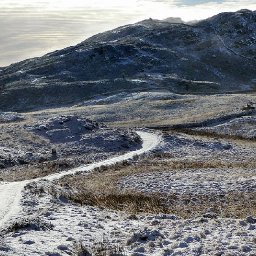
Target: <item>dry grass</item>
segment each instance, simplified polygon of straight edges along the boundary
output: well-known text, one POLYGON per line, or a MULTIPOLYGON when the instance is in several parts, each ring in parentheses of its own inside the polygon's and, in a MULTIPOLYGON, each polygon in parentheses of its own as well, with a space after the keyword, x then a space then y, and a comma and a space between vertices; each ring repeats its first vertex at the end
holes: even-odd
POLYGON ((205 161, 201 160, 196 161, 188 160, 172 160, 172 155, 169 153, 160 154, 156 153, 151 159, 146 159, 137 165, 139 170, 137 171, 143 173, 143 172, 162 171, 160 172, 173 170, 196 169, 216 168, 220 169, 241 168, 251 169, 256 168, 256 160, 254 161, 231 161, 229 162, 221 160, 215 159, 205 161))
MULTIPOLYGON (((212 131, 207 131, 190 129, 182 128, 184 129, 179 128, 181 129, 169 129, 169 131, 173 132, 172 131, 184 133, 189 135, 206 137, 207 138, 214 138, 223 139, 243 141, 247 141, 253 143, 255 143, 256 142, 256 138, 248 138, 241 135, 222 134, 212 131)), ((168 127, 163 129, 168 132, 168 127)))
POLYGON ((53 173, 64 171, 72 167, 72 161, 64 160, 58 160, 50 162, 48 161, 43 163, 29 164, 31 165, 16 166, 6 169, 1 170, 0 175, 0 180, 5 181, 12 182, 16 181, 29 180, 41 177, 44 177, 53 173))
POLYGON ((127 193, 122 193, 121 191, 117 191, 117 184, 120 178, 131 173, 131 166, 127 166, 127 161, 114 166, 98 168, 94 173, 86 176, 82 174, 72 176, 68 176, 61 179, 58 184, 64 187, 68 188, 72 187, 72 191, 70 194, 66 192, 62 195, 73 201, 82 205, 86 205, 97 206, 105 208, 109 208, 117 210, 126 211, 133 213, 144 212, 158 213, 159 211, 166 212, 167 210, 159 194, 150 195, 146 195, 142 193, 135 192, 127 193))
POLYGON ((18 181, 29 180, 37 178, 42 178, 54 173, 62 172, 83 164, 87 164, 91 163, 88 160, 84 159, 86 157, 81 156, 80 157, 76 159, 76 161, 72 158, 60 159, 58 160, 42 162, 42 163, 27 164, 20 166, 15 166, 5 169, 0 170, 0 181, 4 181, 11 182, 18 181))
POLYGON ((124 250, 121 246, 115 245, 110 245, 108 241, 102 241, 104 242, 99 242, 94 244, 94 245, 89 248, 86 246, 81 242, 77 242, 75 245, 75 249, 73 254, 71 255, 76 256, 125 256, 124 250))
POLYGON ((16 232, 20 230, 30 230, 41 231, 52 230, 53 228, 53 226, 50 222, 50 224, 43 221, 38 218, 32 219, 26 218, 15 222, 11 223, 12 224, 5 229, 1 230, 2 234, 4 234, 12 232, 16 232))
MULTIPOLYGON (((122 191, 118 189, 120 179, 133 174, 160 171, 168 171, 187 168, 206 168, 227 167, 233 164, 227 163, 223 163, 215 161, 206 163, 192 162, 157 161, 156 158, 150 160, 146 159, 135 166, 134 165, 118 164, 111 167, 98 169, 98 171, 92 174, 86 176, 82 174, 74 176, 65 177, 57 183, 63 187, 71 189, 62 191, 70 191, 68 192, 61 192, 63 196, 76 203, 83 205, 88 205, 95 206, 128 212, 133 214, 145 212, 146 213, 168 213, 177 215, 185 218, 189 218, 204 215, 210 207, 213 212, 222 217, 228 217, 243 218, 249 215, 256 215, 256 192, 248 193, 236 192, 220 195, 210 194, 202 195, 182 194, 184 195, 174 194, 163 194, 155 193, 147 194, 135 191, 129 190, 122 191)), ((237 165, 249 166, 253 163, 237 163, 237 165)), ((256 166, 254 162, 252 166, 256 166)))
POLYGON ((210 210, 213 215, 219 216, 225 218, 244 218, 248 216, 256 216, 256 192, 249 193, 235 192, 230 192, 230 193, 219 195, 214 194, 200 195, 192 195, 188 194, 180 195, 173 195, 171 198, 168 194, 168 205, 171 205, 170 210, 174 210, 173 214, 177 214, 185 218, 187 218, 204 215, 210 210))
POLYGON ((168 212, 167 208, 164 203, 164 200, 159 196, 153 194, 149 195, 144 195, 146 194, 136 192, 120 193, 110 193, 105 195, 103 194, 95 194, 91 192, 83 191, 78 192, 80 193, 71 194, 67 195, 67 194, 63 195, 74 202, 83 205, 87 205, 96 206, 104 208, 108 208, 121 211, 125 211, 131 213, 141 213, 145 212, 150 213, 166 213, 168 212))

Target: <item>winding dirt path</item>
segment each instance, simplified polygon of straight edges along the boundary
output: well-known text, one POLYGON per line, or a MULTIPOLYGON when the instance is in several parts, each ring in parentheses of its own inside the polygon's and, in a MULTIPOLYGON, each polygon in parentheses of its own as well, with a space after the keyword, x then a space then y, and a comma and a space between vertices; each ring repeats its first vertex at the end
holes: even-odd
MULTIPOLYGON (((129 152, 123 155, 111 158, 107 160, 102 161, 88 165, 83 166, 59 173, 50 175, 43 178, 52 181, 63 177, 64 176, 77 173, 78 172, 88 172, 98 167, 104 166, 108 166, 122 161, 130 159, 137 155, 140 155, 153 149, 159 144, 161 140, 160 136, 153 133, 137 131, 138 135, 142 138, 142 148, 138 150, 129 152)), ((0 231, 9 220, 13 217, 17 216, 20 211, 20 201, 22 197, 22 190, 24 189, 25 185, 31 182, 40 180, 41 178, 37 178, 39 179, 27 180, 19 182, 6 183, 0 184, 0 231)))

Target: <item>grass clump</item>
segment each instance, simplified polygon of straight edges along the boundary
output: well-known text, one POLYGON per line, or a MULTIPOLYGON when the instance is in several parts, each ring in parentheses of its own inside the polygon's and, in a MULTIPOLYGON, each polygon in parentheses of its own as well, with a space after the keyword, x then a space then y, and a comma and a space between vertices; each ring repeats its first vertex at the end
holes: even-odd
POLYGON ((102 241, 104 242, 99 242, 92 244, 94 245, 88 246, 85 245, 81 242, 77 242, 75 245, 75 249, 73 255, 74 256, 126 256, 125 252, 123 247, 119 245, 113 245, 111 244, 107 241, 102 241))

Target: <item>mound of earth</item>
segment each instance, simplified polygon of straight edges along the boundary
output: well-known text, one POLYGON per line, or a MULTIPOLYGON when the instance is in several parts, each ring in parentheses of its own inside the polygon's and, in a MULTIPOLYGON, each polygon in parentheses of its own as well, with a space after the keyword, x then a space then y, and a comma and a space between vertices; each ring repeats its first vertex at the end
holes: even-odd
POLYGON ((47 138, 51 143, 62 143, 75 141, 79 141, 84 133, 86 133, 98 130, 100 127, 98 123, 88 119, 83 120, 76 116, 58 116, 60 117, 55 117, 45 120, 44 120, 37 124, 29 127, 27 129, 34 132, 40 136, 47 138))
POLYGON ((216 134, 226 135, 237 136, 242 138, 255 139, 256 137, 256 116, 243 116, 245 117, 236 118, 230 121, 226 122, 213 126, 201 128, 197 128, 196 130, 200 131, 204 131, 216 134))
POLYGON ((0 168, 5 168, 17 165, 22 165, 67 159, 72 157, 72 162, 75 162, 76 158, 82 158, 88 161, 95 161, 99 158, 105 158, 111 155, 118 154, 141 147, 141 141, 139 136, 134 132, 130 130, 114 129, 110 129, 103 125, 91 120, 72 115, 60 115, 57 116, 45 118, 29 123, 22 124, 10 123, 2 126, 2 132, 0 136, 1 143, 0 152, 0 168))

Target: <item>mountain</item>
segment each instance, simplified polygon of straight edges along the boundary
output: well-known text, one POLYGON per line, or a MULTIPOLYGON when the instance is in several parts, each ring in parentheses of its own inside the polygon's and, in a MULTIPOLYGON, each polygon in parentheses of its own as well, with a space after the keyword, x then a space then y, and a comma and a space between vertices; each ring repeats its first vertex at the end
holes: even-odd
POLYGON ((181 18, 177 17, 170 17, 165 19, 162 21, 173 23, 185 23, 181 18))
POLYGON ((110 95, 125 91, 130 92, 157 89, 165 89, 172 92, 186 94, 250 92, 256 90, 256 11, 242 10, 236 12, 221 13, 205 20, 186 24, 176 18, 161 21, 150 19, 115 29, 104 33, 98 34, 76 45, 50 53, 38 58, 29 59, 0 69, 0 110, 9 111, 24 111, 40 107, 60 106, 76 103, 103 94, 110 95))

